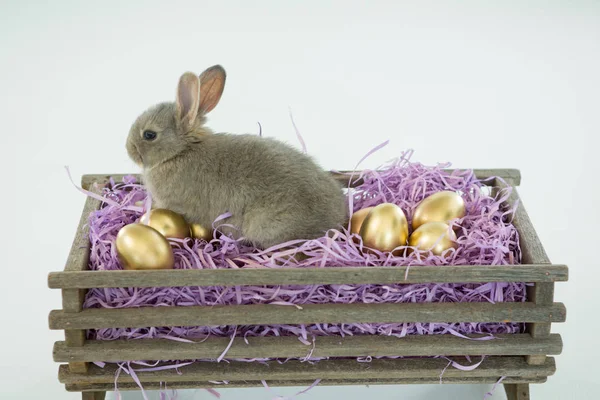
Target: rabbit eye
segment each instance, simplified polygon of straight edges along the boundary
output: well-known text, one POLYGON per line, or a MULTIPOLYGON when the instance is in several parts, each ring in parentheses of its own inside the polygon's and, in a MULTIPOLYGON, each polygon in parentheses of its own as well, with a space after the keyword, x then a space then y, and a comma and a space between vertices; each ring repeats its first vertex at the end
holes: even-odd
POLYGON ((148 141, 151 141, 155 139, 157 135, 156 132, 148 130, 147 130, 143 132, 143 138, 148 141))

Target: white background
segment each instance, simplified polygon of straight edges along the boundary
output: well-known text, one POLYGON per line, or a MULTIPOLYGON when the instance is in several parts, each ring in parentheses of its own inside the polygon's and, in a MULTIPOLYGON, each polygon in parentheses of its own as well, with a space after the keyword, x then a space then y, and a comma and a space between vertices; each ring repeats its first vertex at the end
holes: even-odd
MULTIPOLYGON (((600 5, 592 1, 417 2, 351 1, 173 1, 48 2, 17 1, 0 3, 0 160, 5 176, 1 188, 2 306, 0 392, 3 398, 80 398, 75 394, 66 394, 57 380, 57 364, 52 362, 51 346, 63 333, 48 330, 47 313, 60 307, 60 291, 46 289, 47 273, 63 268, 85 198, 70 184, 63 166, 69 165, 77 182, 82 174, 137 172, 124 149, 126 133, 137 114, 155 102, 173 99, 178 76, 186 70, 198 71, 218 62, 228 70, 228 81, 222 101, 208 122, 217 131, 257 133, 260 121, 264 134, 299 146, 288 115, 289 106, 311 154, 326 168, 351 168, 371 148, 390 138, 390 144, 365 162, 364 167, 375 167, 409 147, 416 150, 414 160, 429 164, 451 160, 455 167, 519 168, 524 176, 520 193, 552 261, 570 265, 570 282, 557 284, 556 299, 567 304, 568 321, 553 328, 564 337, 564 353, 557 357, 558 371, 546 384, 532 386, 532 399, 592 398, 597 380, 598 280, 598 155, 600 72, 600 5)), ((389 399, 480 399, 489 387, 430 386, 421 387, 317 388, 302 398, 389 399)), ((223 399, 269 399, 273 396, 261 388, 247 391, 222 390, 223 399)), ((205 391, 188 398, 209 399, 205 391)), ((505 398, 501 388, 492 398, 505 398)), ((137 392, 123 398, 141 398, 137 392)))

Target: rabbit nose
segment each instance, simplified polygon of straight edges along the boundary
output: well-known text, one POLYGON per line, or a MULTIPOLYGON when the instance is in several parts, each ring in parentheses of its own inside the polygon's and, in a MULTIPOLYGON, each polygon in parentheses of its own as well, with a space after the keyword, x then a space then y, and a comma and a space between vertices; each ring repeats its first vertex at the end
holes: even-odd
POLYGON ((143 167, 143 159, 142 155, 137 146, 133 141, 129 139, 126 145, 128 153, 130 157, 138 166, 143 167))

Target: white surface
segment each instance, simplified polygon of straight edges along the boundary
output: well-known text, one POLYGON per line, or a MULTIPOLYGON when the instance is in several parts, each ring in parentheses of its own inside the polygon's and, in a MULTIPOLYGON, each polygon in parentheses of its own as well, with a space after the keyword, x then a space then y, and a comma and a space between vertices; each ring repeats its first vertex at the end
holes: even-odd
MULTIPOLYGON (((290 106, 310 152, 327 168, 351 168, 369 149, 389 138, 392 143, 362 165, 373 168, 407 148, 415 148, 415 160, 429 164, 449 160, 457 167, 510 167, 522 169, 523 180, 520 192, 552 261, 570 265, 570 283, 556 285, 556 299, 568 306, 568 322, 553 328, 564 335, 564 353, 557 357, 558 371, 546 384, 532 386, 532 399, 589 398, 597 387, 596 348, 598 301, 594 289, 598 284, 598 156, 600 72, 600 5, 594 1, 548 2, 441 2, 355 2, 343 1, 178 2, 160 1, 45 2, 17 1, 0 3, 0 161, 6 176, 0 198, 3 224, 1 243, 3 268, 0 391, 2 398, 80 398, 75 394, 66 394, 58 382, 51 352, 53 342, 62 338, 62 333, 48 330, 47 313, 60 305, 60 291, 46 289, 46 274, 63 268, 85 197, 69 183, 63 165, 69 165, 77 182, 82 174, 136 171, 123 146, 131 122, 144 108, 156 102, 172 99, 179 74, 186 70, 198 71, 219 62, 229 71, 224 97, 208 122, 218 131, 256 132, 259 121, 265 134, 298 145, 287 111, 290 106)), ((490 387, 453 387, 434 385, 425 387, 318 388, 300 398, 390 399, 481 398, 490 387)), ((223 399, 270 399, 272 395, 261 389, 223 391, 223 399)), ((209 399, 206 391, 185 398, 209 399)), ((123 399, 142 398, 134 392, 123 399)), ((501 388, 493 398, 505 398, 501 388)))

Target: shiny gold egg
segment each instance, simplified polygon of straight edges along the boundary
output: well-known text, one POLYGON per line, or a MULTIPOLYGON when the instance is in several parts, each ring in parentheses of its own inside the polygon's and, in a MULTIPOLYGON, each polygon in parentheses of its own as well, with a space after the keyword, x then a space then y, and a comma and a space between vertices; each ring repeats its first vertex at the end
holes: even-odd
POLYGON ((383 203, 376 206, 368 213, 363 222, 359 233, 363 240, 364 246, 382 251, 391 251, 396 247, 405 245, 408 237, 408 223, 405 215, 401 208, 394 204, 390 203, 383 203))
POLYGON ((118 233, 116 239, 116 252, 124 270, 144 270, 171 269, 174 265, 174 257, 172 249, 167 239, 155 229, 149 226, 137 223, 124 226, 118 233))
POLYGON ((190 236, 190 227, 184 218, 180 215, 168 209, 157 208, 150 211, 143 215, 140 221, 141 223, 149 226, 155 229, 159 232, 166 238, 175 238, 182 239, 190 236))
POLYGON ((440 191, 429 196, 420 202, 415 209, 412 221, 412 227, 415 231, 422 225, 429 222, 439 222, 450 223, 452 220, 464 217, 466 212, 465 202, 459 194, 451 191, 440 191))
POLYGON ((448 224, 441 222, 429 222, 420 226, 412 233, 409 239, 409 246, 425 251, 430 251, 436 255, 440 255, 449 248, 455 248, 456 244, 455 242, 456 238, 454 231, 450 228, 448 224))
POLYGON ((190 225, 190 228, 192 237, 209 241, 213 238, 213 234, 212 230, 205 227, 199 224, 195 223, 190 225))
POLYGON ((368 214, 372 211, 373 207, 367 207, 354 212, 352 215, 350 223, 350 234, 359 234, 362 225, 364 220, 368 214))

